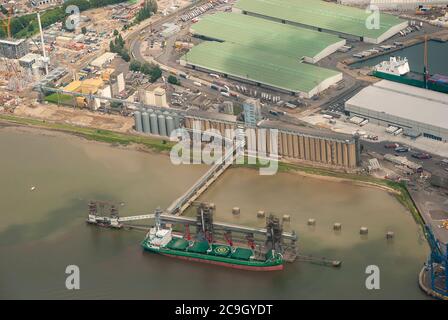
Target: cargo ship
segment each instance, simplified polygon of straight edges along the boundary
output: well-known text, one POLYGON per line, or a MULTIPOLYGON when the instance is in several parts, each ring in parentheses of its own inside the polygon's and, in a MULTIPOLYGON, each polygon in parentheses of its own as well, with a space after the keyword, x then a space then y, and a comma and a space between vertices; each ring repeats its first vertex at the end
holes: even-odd
POLYGON ((373 67, 372 75, 379 78, 388 80, 413 86, 427 89, 444 93, 448 93, 448 76, 437 74, 425 76, 425 73, 411 72, 407 58, 391 57, 389 61, 384 61, 373 67))
POLYGON ((206 240, 188 240, 183 238, 183 236, 174 234, 171 228, 163 227, 157 225, 149 230, 145 238, 141 243, 144 250, 154 253, 185 260, 205 263, 238 269, 256 271, 269 271, 282 270, 284 261, 282 255, 274 250, 270 250, 262 257, 257 257, 251 248, 235 247, 227 244, 211 243, 206 240))

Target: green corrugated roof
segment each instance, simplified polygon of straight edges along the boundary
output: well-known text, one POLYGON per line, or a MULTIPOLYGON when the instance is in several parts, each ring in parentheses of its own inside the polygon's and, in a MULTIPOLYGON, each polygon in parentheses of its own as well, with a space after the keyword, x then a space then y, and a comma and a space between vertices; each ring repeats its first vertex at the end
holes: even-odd
POLYGON ((234 6, 242 10, 289 21, 335 31, 352 35, 373 38, 378 38, 384 33, 392 27, 405 21, 394 16, 381 13, 380 18, 380 29, 368 29, 366 26, 366 19, 371 14, 365 11, 365 10, 336 4, 318 0, 239 0, 234 6))
POLYGON ((191 27, 195 34, 222 41, 230 42, 260 50, 268 51, 274 54, 286 55, 293 58, 314 57, 329 46, 343 40, 336 36, 280 23, 245 15, 229 13, 217 13, 205 17, 191 27))
POLYGON ((300 63, 298 59, 295 59, 282 55, 275 54, 268 50, 264 51, 258 50, 228 42, 204 42, 190 50, 182 59, 187 61, 187 63, 226 74, 232 75, 290 91, 299 92, 308 92, 329 77, 336 76, 339 72, 304 63, 300 63))

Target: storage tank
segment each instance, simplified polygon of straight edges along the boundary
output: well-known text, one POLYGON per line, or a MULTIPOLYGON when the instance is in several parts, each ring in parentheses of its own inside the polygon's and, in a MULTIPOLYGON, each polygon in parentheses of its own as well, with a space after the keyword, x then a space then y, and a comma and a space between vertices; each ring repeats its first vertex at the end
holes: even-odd
POLYGON ((163 136, 167 136, 167 133, 165 121, 165 116, 162 114, 161 113, 158 117, 158 123, 159 131, 159 135, 163 136))
POLYGON ((142 115, 142 122, 143 132, 149 134, 150 132, 150 125, 149 114, 147 112, 143 112, 142 115))
POLYGON ((142 127, 142 123, 141 112, 139 111, 135 111, 134 114, 135 125, 135 129, 137 132, 141 132, 143 131, 142 127))
POLYGON ((174 120, 171 116, 167 116, 166 119, 166 124, 167 134, 169 137, 174 130, 175 128, 174 120))
POLYGON ((157 115, 155 113, 151 113, 149 117, 150 117, 150 129, 152 134, 158 135, 159 133, 158 126, 157 115))
POLYGON ((174 126, 176 129, 180 127, 180 118, 178 114, 177 113, 173 113, 172 117, 173 117, 174 122, 174 126))

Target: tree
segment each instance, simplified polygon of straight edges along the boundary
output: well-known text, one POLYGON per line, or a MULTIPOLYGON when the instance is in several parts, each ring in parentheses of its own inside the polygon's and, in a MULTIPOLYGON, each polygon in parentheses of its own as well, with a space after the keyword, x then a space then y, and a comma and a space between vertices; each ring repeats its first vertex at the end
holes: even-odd
POLYGON ((153 82, 157 81, 162 75, 162 71, 158 65, 153 65, 153 66, 150 73, 150 81, 153 82))
POLYGON ((116 49, 113 41, 110 41, 110 43, 109 48, 110 52, 116 52, 116 49))
POLYGON ((141 8, 137 14, 136 19, 137 22, 140 22, 150 17, 155 13, 157 12, 158 8, 157 1, 155 0, 145 0, 143 7, 144 8, 141 8))
POLYGON ((141 66, 140 71, 145 74, 150 76, 151 70, 152 69, 150 64, 146 62, 142 65, 141 66))
POLYGON ((115 29, 113 32, 114 37, 115 36, 118 36, 119 34, 118 30, 115 29))
POLYGON ((82 34, 86 34, 87 33, 87 29, 84 25, 81 29, 82 34))
POLYGON ((137 60, 132 60, 130 64, 130 70, 133 71, 140 71, 142 66, 141 62, 137 60))
POLYGON ((174 76, 173 75, 169 75, 168 80, 167 78, 168 82, 168 83, 176 85, 180 85, 180 81, 174 76))
POLYGON ((125 43, 124 39, 122 37, 120 33, 117 38, 118 43, 120 47, 124 47, 125 43))
POLYGON ((120 55, 124 61, 128 62, 130 61, 130 57, 127 51, 126 50, 122 50, 120 53, 120 55))

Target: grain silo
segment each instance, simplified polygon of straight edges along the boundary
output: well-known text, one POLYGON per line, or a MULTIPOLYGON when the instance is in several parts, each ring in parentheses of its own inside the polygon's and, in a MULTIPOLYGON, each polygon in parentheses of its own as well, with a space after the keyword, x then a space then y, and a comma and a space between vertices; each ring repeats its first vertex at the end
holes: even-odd
POLYGON ((150 117, 150 126, 151 134, 158 135, 159 133, 158 126, 157 115, 155 113, 151 113, 149 117, 150 117))
POLYGON ((149 134, 150 132, 150 125, 149 114, 147 112, 143 112, 142 115, 142 122, 143 132, 149 134))
POLYGON ((167 135, 170 136, 174 130, 175 128, 174 120, 173 117, 169 116, 167 116, 166 119, 166 123, 167 135))
POLYGON ((135 111, 134 115, 135 125, 135 130, 138 132, 142 132, 142 121, 141 112, 139 111, 135 111))
POLYGON ((165 117, 163 114, 159 114, 158 118, 159 134, 159 135, 163 136, 167 136, 167 132, 166 128, 165 117))

